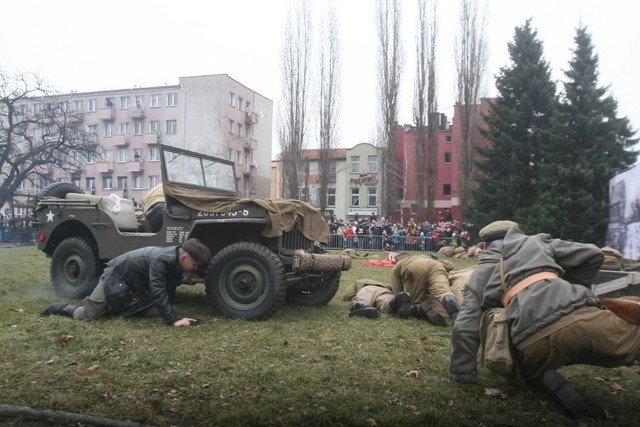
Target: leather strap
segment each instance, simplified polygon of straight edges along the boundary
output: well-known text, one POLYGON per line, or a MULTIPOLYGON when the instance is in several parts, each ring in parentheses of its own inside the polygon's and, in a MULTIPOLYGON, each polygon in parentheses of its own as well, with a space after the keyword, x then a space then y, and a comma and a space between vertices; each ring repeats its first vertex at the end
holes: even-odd
POLYGON ((507 306, 510 301, 516 294, 530 286, 542 280, 549 279, 556 279, 559 277, 557 273, 551 272, 540 272, 527 277, 513 286, 503 295, 502 302, 503 306, 507 306))

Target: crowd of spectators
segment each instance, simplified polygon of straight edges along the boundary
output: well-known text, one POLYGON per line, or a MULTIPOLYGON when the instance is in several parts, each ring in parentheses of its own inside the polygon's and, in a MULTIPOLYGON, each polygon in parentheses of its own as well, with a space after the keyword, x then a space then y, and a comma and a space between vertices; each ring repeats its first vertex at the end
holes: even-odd
POLYGON ((395 221, 383 217, 379 219, 373 215, 367 218, 347 220, 333 218, 329 220, 330 238, 329 247, 333 249, 379 250, 398 251, 438 251, 442 246, 468 247, 470 235, 469 230, 469 224, 454 219, 442 220, 434 223, 426 222, 418 223, 412 218, 405 222, 395 221))

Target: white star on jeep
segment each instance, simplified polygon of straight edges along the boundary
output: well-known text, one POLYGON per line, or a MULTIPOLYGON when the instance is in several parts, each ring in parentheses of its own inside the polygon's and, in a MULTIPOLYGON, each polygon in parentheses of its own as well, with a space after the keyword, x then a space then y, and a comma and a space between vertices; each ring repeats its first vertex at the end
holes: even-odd
POLYGON ((47 222, 53 222, 53 217, 54 219, 55 214, 53 214, 51 210, 50 210, 48 214, 46 214, 47 218, 47 222))

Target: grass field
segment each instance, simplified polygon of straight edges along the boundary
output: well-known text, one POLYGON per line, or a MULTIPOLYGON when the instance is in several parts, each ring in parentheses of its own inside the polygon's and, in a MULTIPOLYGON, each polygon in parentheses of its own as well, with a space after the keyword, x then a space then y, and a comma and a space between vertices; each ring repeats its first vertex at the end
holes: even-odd
MULTIPOLYGON (((344 273, 338 295, 327 306, 310 308, 285 306, 269 320, 260 323, 222 318, 207 306, 203 285, 179 287, 176 305, 177 314, 207 319, 199 325, 186 328, 169 328, 159 319, 100 320, 93 322, 75 322, 65 317, 39 317, 39 311, 48 303, 61 300, 52 291, 49 278, 49 260, 33 246, 0 248, 0 404, 18 405, 155 425, 198 426, 260 426, 265 425, 310 426, 411 426, 578 425, 547 398, 516 383, 511 383, 481 368, 478 385, 451 383, 447 378, 451 327, 437 328, 415 319, 403 320, 384 315, 378 320, 348 318, 348 302, 341 300, 345 287, 355 279, 366 278, 389 282, 390 268, 363 267, 364 260, 354 260, 353 269, 344 273)), ((605 406, 611 419, 601 424, 580 421, 580 425, 639 425, 640 371, 637 366, 611 369, 576 366, 561 370, 577 388, 586 392, 605 406)), ((24 419, 0 417, 0 424, 49 425, 24 419)), ((454 260, 459 269, 469 264, 454 260)))

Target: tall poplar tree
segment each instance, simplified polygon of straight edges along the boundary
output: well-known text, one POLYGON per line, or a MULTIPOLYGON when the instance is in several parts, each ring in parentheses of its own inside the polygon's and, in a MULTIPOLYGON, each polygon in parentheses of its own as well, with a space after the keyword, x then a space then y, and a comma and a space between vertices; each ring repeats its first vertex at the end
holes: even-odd
POLYGON ((635 163, 637 153, 630 150, 637 140, 632 138, 634 134, 627 118, 617 118, 617 102, 607 94, 607 88, 598 85, 598 58, 594 51, 590 35, 585 27, 581 26, 576 30, 575 45, 563 85, 564 95, 561 103, 557 131, 561 141, 548 149, 549 162, 545 165, 540 184, 540 192, 535 208, 531 210, 529 223, 532 228, 549 233, 560 238, 593 243, 603 247, 608 223, 609 180, 616 174, 635 163))
POLYGON ((494 220, 507 219, 518 221, 526 231, 526 223, 522 224, 535 200, 537 183, 540 179, 540 167, 545 160, 544 151, 552 142, 552 127, 558 104, 555 85, 551 80, 549 64, 543 59, 543 47, 528 19, 522 27, 516 27, 513 41, 508 44, 511 64, 501 68, 496 81, 498 96, 485 119, 487 127, 483 133, 490 143, 486 148, 478 147, 478 187, 474 189, 468 217, 478 226, 482 226, 494 220))

